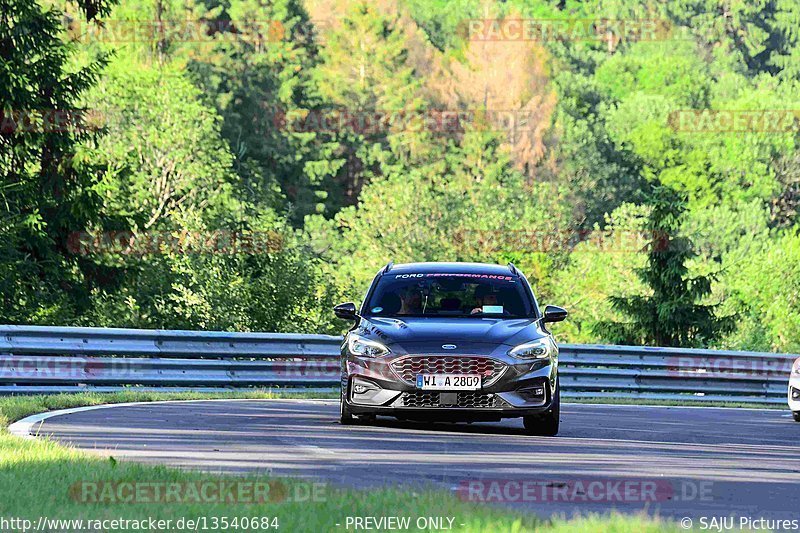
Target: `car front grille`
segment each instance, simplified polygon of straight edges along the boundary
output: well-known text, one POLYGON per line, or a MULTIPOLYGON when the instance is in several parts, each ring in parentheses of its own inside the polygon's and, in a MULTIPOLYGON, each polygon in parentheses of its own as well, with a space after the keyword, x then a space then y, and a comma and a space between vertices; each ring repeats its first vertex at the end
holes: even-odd
POLYGON ((506 365, 500 361, 484 357, 456 356, 409 356, 394 361, 391 365, 394 372, 408 384, 415 385, 417 374, 477 374, 483 376, 483 386, 487 386, 496 380, 506 369, 506 365))
POLYGON ((446 393, 421 391, 403 393, 394 407, 429 408, 485 408, 502 407, 507 405, 503 400, 496 395, 470 391, 461 391, 453 393, 446 393), (445 401, 441 400, 443 395, 450 395, 444 396, 445 401), (454 396, 456 401, 451 401, 454 396), (448 401, 452 403, 444 403, 448 401))

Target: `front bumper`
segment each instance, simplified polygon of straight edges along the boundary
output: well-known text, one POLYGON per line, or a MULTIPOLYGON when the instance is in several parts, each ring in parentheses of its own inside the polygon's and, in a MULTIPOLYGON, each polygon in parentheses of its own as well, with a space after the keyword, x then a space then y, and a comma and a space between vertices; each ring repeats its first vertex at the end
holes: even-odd
POLYGON ((539 360, 521 360, 509 357, 493 356, 408 355, 397 357, 370 359, 343 354, 342 379, 343 399, 351 413, 393 416, 403 418, 497 420, 497 419, 541 414, 552 407, 557 371, 557 359, 539 360), (502 370, 491 376, 485 376, 482 388, 476 391, 434 391, 417 389, 409 375, 398 372, 393 364, 407 358, 422 358, 426 357, 450 357, 454 359, 490 359, 502 370))
POLYGON ((792 411, 796 412, 800 412, 800 376, 791 376, 788 389, 788 401, 789 407, 792 411))

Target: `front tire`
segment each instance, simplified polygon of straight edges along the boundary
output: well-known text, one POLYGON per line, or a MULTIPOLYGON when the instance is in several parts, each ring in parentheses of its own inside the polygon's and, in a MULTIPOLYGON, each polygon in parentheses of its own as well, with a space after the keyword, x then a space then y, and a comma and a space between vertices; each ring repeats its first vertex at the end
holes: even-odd
POLYGON ((340 425, 352 425, 355 423, 355 419, 345 401, 345 391, 343 390, 340 396, 340 425))
POLYGON ((523 423, 528 434, 539 436, 555 436, 558 434, 560 422, 560 387, 557 380, 551 409, 540 415, 523 416, 523 423))
POLYGON ((345 401, 345 394, 343 391, 340 397, 340 425, 352 425, 362 423, 370 424, 375 422, 376 418, 375 415, 369 414, 353 415, 345 401))
POLYGON ((794 421, 799 422, 800 422, 800 411, 794 411, 793 413, 793 417, 794 421))

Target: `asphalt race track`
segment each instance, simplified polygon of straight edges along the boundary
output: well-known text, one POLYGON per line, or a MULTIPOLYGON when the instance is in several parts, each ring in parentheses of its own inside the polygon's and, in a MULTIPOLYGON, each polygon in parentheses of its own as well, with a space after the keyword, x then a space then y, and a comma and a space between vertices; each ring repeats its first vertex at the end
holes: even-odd
POLYGON ((456 492, 461 498, 494 501, 546 515, 609 511, 656 513, 666 517, 737 516, 796 519, 800 490, 800 424, 794 422, 787 411, 569 404, 562 406, 562 432, 557 438, 525 436, 520 420, 473 424, 427 424, 381 419, 373 426, 341 426, 338 422, 338 403, 333 401, 297 400, 243 400, 227 401, 169 402, 109 408, 58 416, 45 421, 37 432, 77 447, 124 459, 218 472, 257 471, 313 477, 354 487, 431 484, 456 492), (519 487, 539 487, 526 493, 519 487), (633 488, 628 493, 620 481, 633 488))

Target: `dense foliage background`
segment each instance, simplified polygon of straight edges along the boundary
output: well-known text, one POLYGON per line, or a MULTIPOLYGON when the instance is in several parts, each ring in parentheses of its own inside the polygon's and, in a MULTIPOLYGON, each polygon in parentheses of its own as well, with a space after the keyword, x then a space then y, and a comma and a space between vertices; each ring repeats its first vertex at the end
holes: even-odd
POLYGON ((557 335, 567 342, 623 342, 787 351, 800 350, 800 160, 798 127, 777 131, 682 130, 675 127, 674 114, 687 110, 800 110, 800 4, 794 0, 651 0, 519 0, 500 2, 473 0, 146 0, 55 2, 44 0, 0 0, 0 175, 0 323, 326 332, 342 330, 328 309, 339 300, 359 300, 375 271, 388 261, 512 261, 530 277, 541 302, 562 305, 572 313, 557 335), (669 29, 654 39, 618 35, 528 40, 476 38, 469 21, 489 19, 656 20, 669 29), (467 118, 457 127, 336 125, 335 117, 361 117, 394 111, 431 117, 462 110, 467 118), (47 125, 54 112, 68 124, 47 125))

